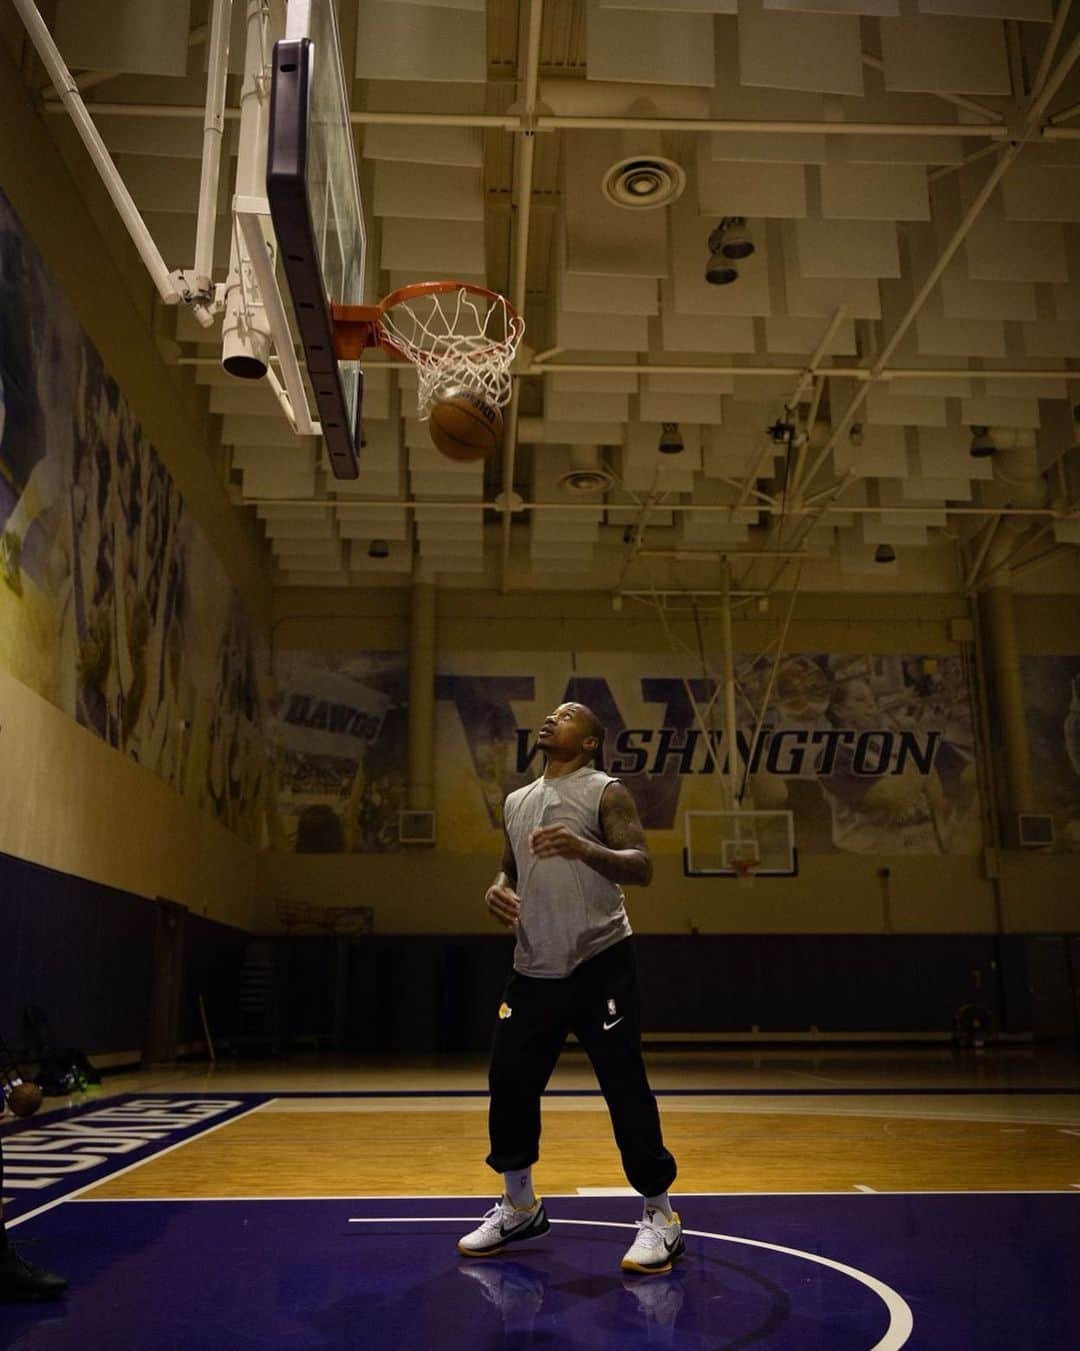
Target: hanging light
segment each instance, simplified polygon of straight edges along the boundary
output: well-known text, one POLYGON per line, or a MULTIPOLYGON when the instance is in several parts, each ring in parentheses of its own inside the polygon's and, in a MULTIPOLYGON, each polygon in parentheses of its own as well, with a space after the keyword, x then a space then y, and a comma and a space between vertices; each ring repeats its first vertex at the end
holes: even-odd
POLYGON ((891 563, 896 561, 896 553, 894 548, 891 544, 885 543, 880 543, 876 548, 874 558, 876 563, 883 564, 891 563))
POLYGON ((716 285, 726 285, 738 280, 739 273, 736 263, 751 256, 755 250, 755 245, 746 225, 745 218, 733 216, 723 218, 710 234, 708 239, 709 259, 705 274, 707 282, 716 285))
POLYGON ((671 422, 662 423, 662 429, 658 444, 658 451, 663 454, 670 455, 682 453, 684 449, 684 442, 677 423, 671 422))
POLYGON ((969 448, 969 455, 973 458, 986 458, 993 455, 998 448, 987 426, 970 426, 972 437, 969 448))
POLYGON ((747 228, 745 218, 734 216, 723 219, 720 228, 723 232, 723 241, 720 247, 724 256, 730 260, 742 260, 751 256, 755 251, 755 244, 747 228))

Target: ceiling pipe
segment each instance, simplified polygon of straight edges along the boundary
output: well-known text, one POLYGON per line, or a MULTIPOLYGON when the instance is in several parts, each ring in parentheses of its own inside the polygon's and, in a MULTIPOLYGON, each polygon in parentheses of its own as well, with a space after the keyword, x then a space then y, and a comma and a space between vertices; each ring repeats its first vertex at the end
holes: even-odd
MULTIPOLYGON (((786 134, 816 136, 915 136, 939 139, 984 137, 1004 143, 1010 137, 1009 128, 1003 124, 800 121, 634 117, 629 115, 608 117, 533 113, 532 131, 584 130, 607 131, 639 130, 690 133, 786 134)), ((430 127, 457 126, 522 131, 522 114, 417 113, 404 111, 353 110, 349 118, 354 125, 389 125, 430 127)), ((92 103, 94 112, 103 115, 134 115, 182 119, 202 117, 203 109, 196 105, 111 102, 92 103)), ((239 117, 239 110, 229 109, 226 117, 239 117)), ((47 111, 58 111, 52 102, 45 105, 47 111)))
MULTIPOLYGON (((763 504, 752 509, 758 513, 816 517, 824 512, 847 515, 877 514, 886 509, 890 514, 924 515, 929 511, 944 511, 947 515, 989 517, 997 515, 1039 517, 1054 520, 1068 520, 1075 514, 1071 509, 1046 506, 1042 508, 939 505, 935 504, 880 506, 850 505, 821 506, 816 502, 808 502, 800 506, 785 508, 779 503, 763 504)), ((500 500, 437 500, 336 498, 252 496, 239 499, 242 505, 289 507, 347 508, 414 510, 488 510, 501 513, 506 505, 500 500)), ((563 500, 546 502, 514 502, 511 509, 517 513, 530 511, 597 512, 598 504, 563 500)), ((664 512, 729 515, 733 508, 728 504, 662 501, 664 512)), ((626 511, 632 503, 603 503, 601 509, 626 511)), ((770 557, 782 556, 774 550, 767 550, 770 557)))
MULTIPOLYGON (((535 126, 540 57, 540 45, 543 16, 543 0, 530 0, 525 50, 521 74, 521 106, 519 112, 516 169, 516 212, 511 265, 512 269, 510 300, 520 315, 524 315, 527 286, 527 273, 535 146, 535 126)), ((517 422, 520 397, 520 379, 514 380, 503 443, 502 472, 502 509, 500 563, 500 591, 505 594, 509 590, 511 533, 513 514, 513 489, 518 430, 517 422)))
POLYGON ((1049 75, 1050 68, 1066 24, 1071 6, 1071 0, 1060 0, 1047 39, 1036 74, 1032 82, 1031 95, 1035 98, 1042 93, 1049 75))
MULTIPOLYGON (((57 110, 68 114, 132 241, 163 302, 170 305, 178 304, 182 298, 180 289, 165 263, 93 120, 72 76, 51 34, 33 0, 12 0, 31 40, 58 94, 57 110)), ((202 117, 203 109, 197 109, 197 114, 202 117)))

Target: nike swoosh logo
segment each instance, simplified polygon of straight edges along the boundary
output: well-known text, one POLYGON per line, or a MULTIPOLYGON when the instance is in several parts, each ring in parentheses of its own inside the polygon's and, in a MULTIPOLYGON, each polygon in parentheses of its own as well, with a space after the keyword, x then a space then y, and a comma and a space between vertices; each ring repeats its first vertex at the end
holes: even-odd
POLYGON ((676 1240, 670 1244, 664 1239, 664 1245, 668 1253, 670 1254, 675 1251, 679 1243, 679 1239, 677 1237, 676 1240))
POLYGON ((623 1016, 621 1016, 610 1023, 606 1022, 603 1023, 603 1029, 605 1032, 612 1029, 623 1021, 623 1016))

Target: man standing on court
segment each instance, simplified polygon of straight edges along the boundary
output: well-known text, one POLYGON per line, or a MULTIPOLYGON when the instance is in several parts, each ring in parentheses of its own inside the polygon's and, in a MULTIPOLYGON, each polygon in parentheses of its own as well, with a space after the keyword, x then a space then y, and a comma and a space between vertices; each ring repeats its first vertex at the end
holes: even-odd
POLYGON ((622 1269, 652 1274, 668 1271, 684 1250, 680 1220, 672 1210, 667 1192, 676 1175, 676 1162, 664 1146, 657 1107, 647 1079, 641 1051, 639 995, 634 950, 621 885, 649 885, 653 866, 634 801, 624 785, 593 766, 603 741, 603 726, 591 709, 574 702, 562 704, 546 717, 537 737, 547 759, 544 776, 507 796, 504 812, 506 839, 501 870, 484 897, 490 914, 517 933, 513 967, 499 1011, 490 1066, 489 1165, 504 1176, 504 1194, 478 1227, 459 1240, 459 1252, 468 1257, 490 1256, 511 1244, 538 1237, 550 1228, 542 1202, 534 1194, 531 1170, 539 1155, 541 1098, 570 1030, 587 1051, 607 1103, 626 1176, 646 1200, 637 1236, 622 1260, 622 1269))

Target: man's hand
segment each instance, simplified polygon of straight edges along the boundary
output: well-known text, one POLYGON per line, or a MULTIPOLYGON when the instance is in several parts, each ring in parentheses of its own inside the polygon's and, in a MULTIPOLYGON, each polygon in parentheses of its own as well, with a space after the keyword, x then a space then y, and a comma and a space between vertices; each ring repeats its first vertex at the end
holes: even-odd
POLYGON ((520 915, 520 899, 517 894, 510 886, 496 883, 489 887, 485 895, 485 902, 490 914, 506 927, 513 927, 520 915))
POLYGON ((535 829, 530 836, 530 850, 534 857, 539 858, 561 857, 571 859, 585 860, 589 851, 589 842, 573 833, 564 823, 535 829))

